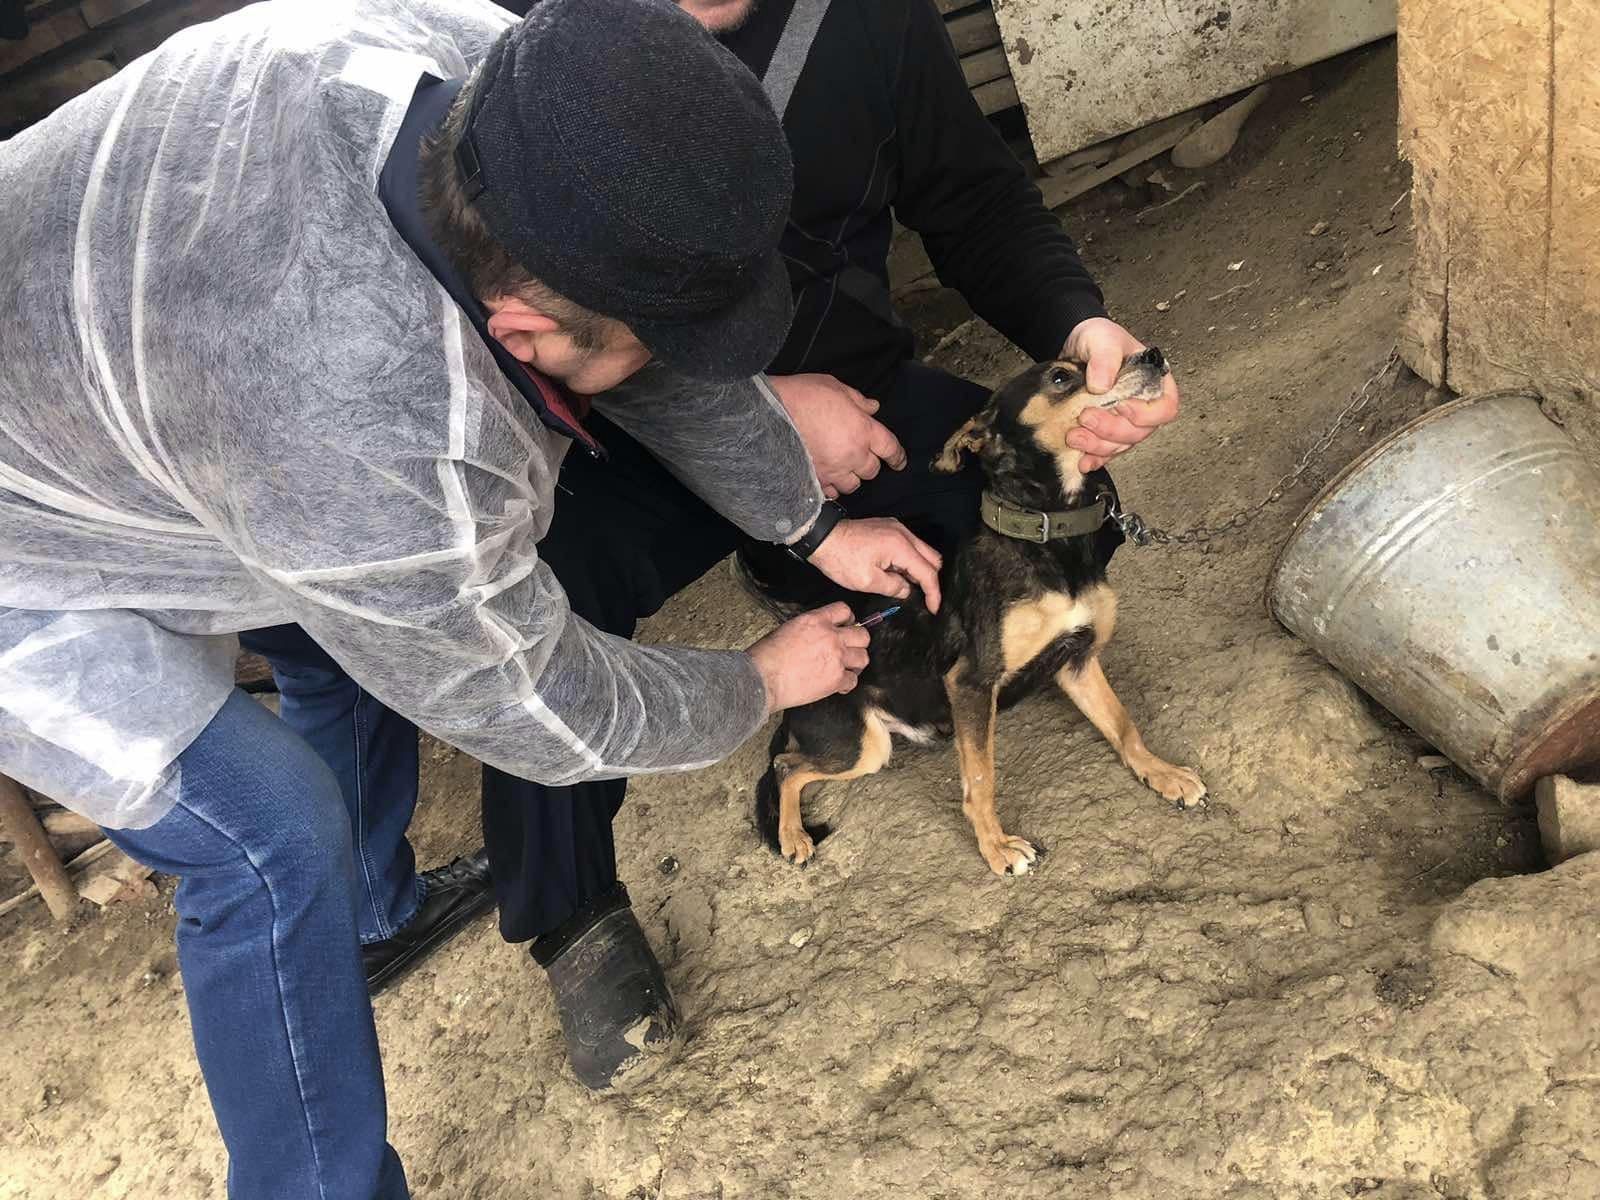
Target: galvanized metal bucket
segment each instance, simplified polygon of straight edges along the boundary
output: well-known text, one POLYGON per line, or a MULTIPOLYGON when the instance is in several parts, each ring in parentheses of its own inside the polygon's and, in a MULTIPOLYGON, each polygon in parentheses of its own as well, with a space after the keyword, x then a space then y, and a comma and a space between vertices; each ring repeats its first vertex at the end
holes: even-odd
POLYGON ((1527 392, 1495 392, 1454 402, 1432 410, 1376 445, 1329 483, 1301 514, 1269 577, 1266 603, 1275 618, 1504 801, 1522 797, 1542 775, 1600 762, 1600 473, 1527 392))

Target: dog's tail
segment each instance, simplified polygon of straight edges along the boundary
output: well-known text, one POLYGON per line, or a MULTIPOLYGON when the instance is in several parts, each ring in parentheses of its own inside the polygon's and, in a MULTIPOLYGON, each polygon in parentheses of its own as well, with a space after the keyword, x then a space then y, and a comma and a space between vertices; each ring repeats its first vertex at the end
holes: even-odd
MULTIPOLYGON (((780 790, 775 759, 788 745, 789 730, 786 719, 779 724, 768 747, 768 764, 755 789, 754 814, 755 825, 763 843, 775 853, 782 854, 779 836, 780 790)), ((831 833, 831 827, 826 824, 804 826, 806 831, 817 845, 831 833)))

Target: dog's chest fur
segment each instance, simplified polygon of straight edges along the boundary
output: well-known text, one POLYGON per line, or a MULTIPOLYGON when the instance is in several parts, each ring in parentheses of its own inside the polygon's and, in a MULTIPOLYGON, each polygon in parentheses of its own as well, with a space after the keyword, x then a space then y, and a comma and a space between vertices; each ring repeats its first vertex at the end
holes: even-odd
POLYGON ((985 529, 960 548, 951 573, 941 639, 945 669, 961 661, 971 682, 1002 686, 1002 703, 1014 702, 1067 665, 1081 662, 1110 636, 1115 614, 1115 596, 1105 582, 1106 553, 1095 535, 1042 545, 1007 538, 985 529))
POLYGON ((1110 637, 1115 620, 1116 596, 1105 581, 1106 547, 1094 536, 1040 546, 982 530, 956 550, 943 573, 944 605, 935 617, 916 599, 907 602, 907 611, 874 631, 872 661, 862 677, 862 700, 889 721, 891 732, 919 740, 949 733, 951 717, 943 677, 959 664, 967 683, 998 689, 997 705, 1005 709, 1051 681, 1066 666, 1078 667, 1110 637))
POLYGON ((1000 643, 1001 661, 1007 676, 1012 676, 1032 663, 1054 643, 1094 628, 1102 589, 1096 588, 1077 596, 1066 593, 1050 593, 1037 599, 1017 602, 1006 609, 1001 618, 1000 643))

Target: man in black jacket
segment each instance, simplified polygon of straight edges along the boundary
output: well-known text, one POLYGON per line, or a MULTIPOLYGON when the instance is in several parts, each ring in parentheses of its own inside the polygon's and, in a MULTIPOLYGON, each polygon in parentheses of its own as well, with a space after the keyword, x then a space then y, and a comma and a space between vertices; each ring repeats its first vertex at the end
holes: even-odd
MULTIPOLYGON (((806 442, 826 491, 854 518, 896 517, 938 548, 977 524, 979 481, 975 472, 935 476, 927 465, 951 432, 986 400, 987 389, 915 363, 913 339, 890 303, 886 262, 894 218, 920 233, 942 281, 960 291, 975 311, 1036 359, 1066 356, 1088 362, 1091 388, 1109 389, 1123 358, 1144 346, 1107 317, 1099 290, 1040 194, 973 101, 940 18, 929 0, 746 0, 680 0, 762 80, 791 144, 796 190, 783 243, 796 299, 796 319, 771 373, 772 385, 806 442)), ((611 823, 624 798, 621 780, 547 789, 485 767, 483 817, 489 872, 429 873, 440 916, 368 950, 374 973, 390 978, 438 944, 484 902, 491 883, 507 941, 530 941, 533 958, 549 970, 574 1064, 590 1087, 609 1086, 607 1063, 626 1060, 623 1039, 640 1006, 641 980, 661 978, 647 946, 609 947, 609 926, 629 901, 617 878, 611 823), (595 963, 578 974, 565 964, 595 963)), ((808 566, 760 553, 685 492, 680 505, 640 510, 630 499, 633 476, 660 470, 613 429, 608 464, 572 454, 562 472, 562 489, 588 506, 615 509, 617 537, 597 569, 592 546, 570 538, 558 512, 540 553, 560 574, 578 613, 608 632, 631 636, 635 622, 734 550, 769 599, 782 604, 808 601, 808 566)), ((1162 402, 1129 413, 1092 410, 1072 439, 1092 470, 1176 416, 1179 395, 1171 381, 1162 402)), ((653 478, 648 495, 666 495, 672 481, 653 478)), ((526 12, 530 0, 501 0, 512 11, 526 12)))
MULTIPOLYGON (((796 315, 784 348, 770 370, 775 388, 811 448, 824 486, 842 495, 851 514, 896 515, 939 547, 976 524, 976 476, 950 478, 929 473, 928 462, 948 436, 986 397, 985 389, 915 363, 913 337, 895 315, 889 298, 887 260, 894 219, 919 233, 942 282, 958 290, 976 312, 1036 360, 1068 356, 1088 363, 1091 388, 1107 390, 1124 358, 1144 346, 1106 316, 1101 293, 1041 195, 972 98, 941 18, 926 0, 679 0, 758 76, 781 117, 795 162, 795 193, 783 245, 796 295, 796 315)), ((1091 410, 1071 439, 1092 471, 1175 417, 1179 402, 1171 379, 1161 403, 1129 412, 1091 410)), ((753 564, 749 553, 740 556, 766 579, 782 571, 777 559, 753 564)), ((779 584, 796 596, 800 577, 779 584)))

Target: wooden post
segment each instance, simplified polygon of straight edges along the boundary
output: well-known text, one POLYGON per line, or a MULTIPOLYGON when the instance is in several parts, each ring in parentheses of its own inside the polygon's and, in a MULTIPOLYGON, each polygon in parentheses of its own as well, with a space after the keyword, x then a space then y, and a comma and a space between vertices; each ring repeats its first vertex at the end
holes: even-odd
POLYGON ((1594 48, 1600 38, 1600 8, 1586 0, 1503 0, 1465 6, 1450 0, 1402 0, 1399 6, 1400 143, 1412 164, 1416 254, 1410 274, 1412 302, 1401 340, 1402 357, 1424 378, 1465 395, 1502 388, 1533 386, 1564 420, 1577 416, 1580 435, 1600 431, 1600 270, 1594 249, 1600 230, 1595 181, 1600 168, 1600 74, 1594 70, 1594 48))
POLYGON ((13 780, 0 774, 0 822, 5 828, 52 914, 59 921, 67 920, 77 908, 79 896, 66 871, 21 789, 13 780))

